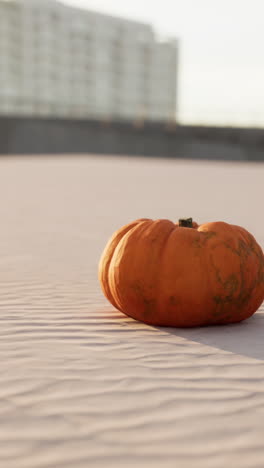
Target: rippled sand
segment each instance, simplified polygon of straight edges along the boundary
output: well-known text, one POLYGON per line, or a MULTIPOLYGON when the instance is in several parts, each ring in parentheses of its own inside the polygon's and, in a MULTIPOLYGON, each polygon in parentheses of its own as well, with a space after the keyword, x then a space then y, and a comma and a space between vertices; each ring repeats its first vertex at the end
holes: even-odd
POLYGON ((0 158, 0 348, 1 370, 0 401, 0 466, 4 468, 170 467, 189 468, 264 468, 264 308, 244 323, 226 327, 195 329, 160 329, 135 322, 113 309, 102 296, 97 280, 97 263, 105 242, 117 227, 139 217, 166 217, 173 219, 192 216, 199 222, 221 220, 241 224, 251 231, 264 247, 263 195, 264 165, 131 159, 107 157, 66 157, 0 158))

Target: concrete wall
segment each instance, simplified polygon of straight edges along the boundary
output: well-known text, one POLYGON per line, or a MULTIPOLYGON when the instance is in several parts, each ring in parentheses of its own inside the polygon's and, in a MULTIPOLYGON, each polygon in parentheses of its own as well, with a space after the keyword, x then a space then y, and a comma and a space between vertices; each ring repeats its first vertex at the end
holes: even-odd
POLYGON ((64 120, 0 117, 0 154, 38 154, 71 153, 120 154, 180 158, 230 160, 264 161, 264 129, 255 129, 185 126, 167 127, 163 124, 148 123, 143 126, 130 123, 119 122, 105 123, 97 121, 79 120, 64 120))

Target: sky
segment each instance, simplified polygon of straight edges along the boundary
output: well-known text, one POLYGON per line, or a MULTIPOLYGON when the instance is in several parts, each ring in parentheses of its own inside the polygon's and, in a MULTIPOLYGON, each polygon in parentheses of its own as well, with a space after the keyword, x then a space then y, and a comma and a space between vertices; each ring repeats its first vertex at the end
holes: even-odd
POLYGON ((63 0, 68 4, 146 22, 153 25, 158 35, 175 37, 179 39, 180 49, 178 83, 178 103, 177 116, 180 121, 186 123, 197 123, 229 125, 264 126, 264 0, 117 0, 63 0))

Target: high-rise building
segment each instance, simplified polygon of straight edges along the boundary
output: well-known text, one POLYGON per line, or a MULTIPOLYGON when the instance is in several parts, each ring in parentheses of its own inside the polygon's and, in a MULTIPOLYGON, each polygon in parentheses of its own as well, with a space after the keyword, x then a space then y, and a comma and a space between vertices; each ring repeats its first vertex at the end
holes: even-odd
POLYGON ((176 111, 177 61, 177 40, 158 41, 150 25, 67 6, 55 0, 0 0, 0 114, 79 118, 128 119, 175 120, 176 111))

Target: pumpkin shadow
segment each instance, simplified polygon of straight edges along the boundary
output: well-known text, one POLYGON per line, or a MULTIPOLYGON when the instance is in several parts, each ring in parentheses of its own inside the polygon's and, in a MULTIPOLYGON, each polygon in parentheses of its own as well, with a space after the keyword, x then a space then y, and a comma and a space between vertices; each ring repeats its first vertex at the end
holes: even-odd
POLYGON ((219 326, 212 326, 192 328, 182 328, 160 327, 151 325, 147 325, 137 321, 127 316, 115 309, 101 310, 101 319, 115 321, 119 324, 120 328, 124 327, 129 328, 131 332, 138 333, 139 330, 146 327, 160 333, 182 338, 218 349, 251 358, 260 360, 264 360, 264 306, 249 319, 239 323, 219 326))
POLYGON ((236 324, 217 326, 213 326, 194 328, 180 328, 154 327, 157 329, 168 334, 177 336, 205 345, 240 355, 241 355, 260 360, 264 360, 264 309, 258 313, 254 314, 251 318, 242 322, 236 324))

